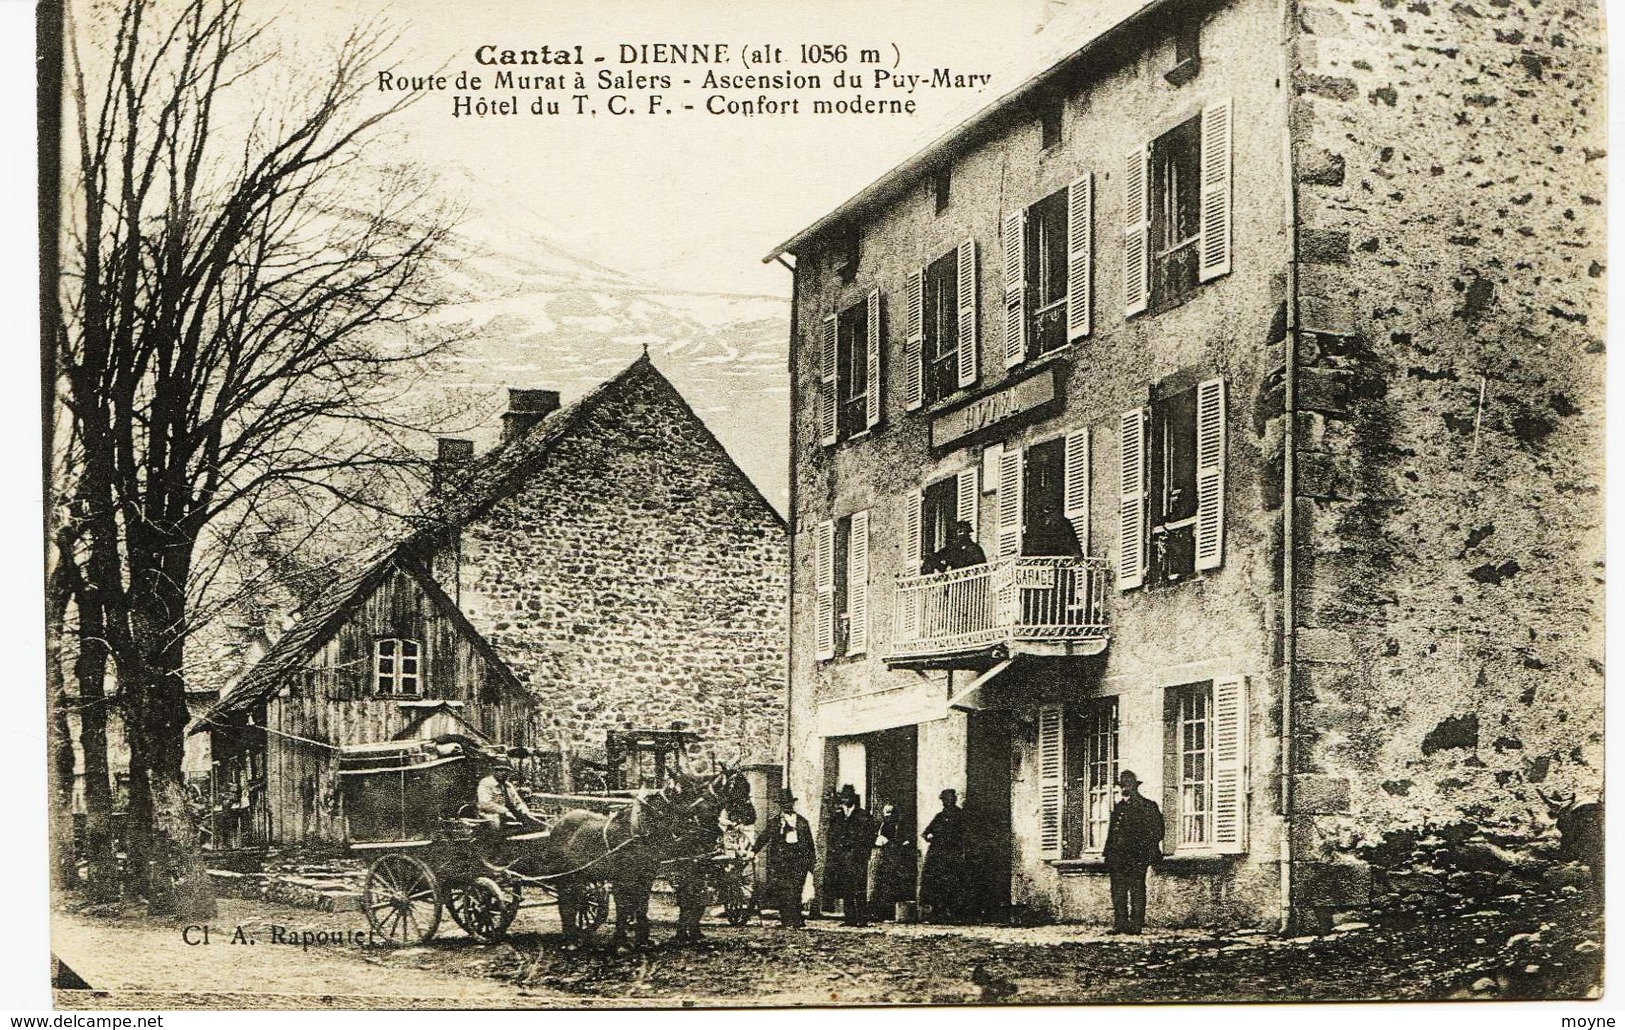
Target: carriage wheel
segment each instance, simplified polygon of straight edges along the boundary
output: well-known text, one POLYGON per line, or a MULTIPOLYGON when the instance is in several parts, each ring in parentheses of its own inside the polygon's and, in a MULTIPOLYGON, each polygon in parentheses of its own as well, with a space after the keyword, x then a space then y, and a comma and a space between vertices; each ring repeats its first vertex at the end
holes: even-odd
POLYGON ((610 903, 610 891, 608 883, 604 881, 595 881, 581 885, 578 889, 574 922, 577 930, 584 932, 593 932, 607 920, 610 903))
POLYGON ((717 888, 727 921, 731 926, 738 927, 745 926, 756 913, 755 899, 756 891, 755 862, 747 859, 724 871, 717 888))
POLYGON ((517 891, 508 896, 491 878, 483 877, 471 882, 448 885, 445 890, 447 910, 455 923, 471 937, 485 943, 495 943, 505 936, 518 911, 520 900, 517 891))
POLYGON ((363 897, 363 909, 375 934, 392 944, 413 944, 427 941, 436 931, 442 913, 435 875, 428 865, 413 856, 398 853, 382 856, 370 866, 363 897))

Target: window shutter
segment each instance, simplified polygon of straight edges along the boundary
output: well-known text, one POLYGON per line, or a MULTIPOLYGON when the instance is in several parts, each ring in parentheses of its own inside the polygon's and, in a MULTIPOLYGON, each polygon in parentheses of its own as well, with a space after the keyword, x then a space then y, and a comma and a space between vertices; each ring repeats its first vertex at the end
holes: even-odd
POLYGON ((974 239, 967 239, 957 247, 957 329, 958 385, 962 388, 973 385, 977 379, 978 361, 976 314, 977 306, 976 253, 974 239))
POLYGON ((1042 857, 1048 859, 1059 858, 1061 853, 1064 756, 1063 709, 1058 704, 1039 707, 1038 715, 1039 849, 1042 857))
POLYGON ((1213 784, 1214 825, 1212 838, 1214 849, 1221 853, 1243 853, 1247 846, 1247 766, 1249 735, 1248 702, 1245 676, 1215 679, 1213 686, 1213 784))
POLYGON ((821 660, 834 658, 834 524, 828 520, 817 524, 814 531, 815 590, 816 594, 815 658, 821 660))
POLYGON ((1006 367, 1012 367, 1024 359, 1026 351, 1024 298, 1025 276, 1024 232, 1026 212, 1022 210, 1005 216, 1002 233, 1004 257, 1003 278, 1004 306, 1004 334, 1003 338, 1004 360, 1006 367))
POLYGON ((1141 146, 1130 152, 1125 159, 1124 216, 1125 231, 1124 254, 1125 314, 1132 315, 1145 311, 1149 303, 1149 189, 1149 147, 1141 146))
POLYGON ((956 518, 970 523, 972 540, 979 540, 979 519, 978 514, 979 485, 978 468, 973 466, 957 474, 956 480, 956 518))
POLYGON ((904 377, 905 407, 908 411, 918 409, 923 403, 924 318, 923 269, 917 269, 909 273, 905 284, 906 304, 906 336, 904 352, 904 377))
POLYGON ((1201 227, 1199 280, 1205 282, 1229 273, 1231 268, 1232 204, 1232 104, 1229 98, 1204 108, 1201 126, 1201 227))
POLYGON ((1197 519, 1195 529, 1195 568, 1199 570, 1220 568, 1223 556, 1224 508, 1225 424, 1226 420, 1225 385, 1221 377, 1200 382, 1197 390, 1196 435, 1196 475, 1197 519))
POLYGON ((1120 591, 1142 586, 1145 567, 1146 539, 1144 502, 1145 488, 1145 422, 1143 408, 1122 413, 1120 424, 1120 481, 1119 544, 1117 586, 1120 591))
POLYGON ((1072 523, 1081 548, 1087 553, 1089 534, 1089 510, 1090 442, 1088 430, 1084 428, 1067 434, 1064 446, 1063 513, 1072 523))
POLYGON ((918 574, 925 558, 922 534, 922 514, 923 496, 920 491, 912 491, 907 500, 905 534, 908 562, 905 566, 908 575, 918 574))
POLYGON ((996 540, 998 557, 1019 556, 1021 545, 1022 501, 1022 464, 1023 452, 1018 448, 1007 448, 1000 456, 998 491, 997 531, 996 540))
MULTIPOLYGON (((906 550, 901 578, 910 578, 920 573, 923 563, 921 531, 922 515, 922 494, 918 491, 911 491, 905 498, 905 529, 904 538, 906 550)), ((898 591, 896 605, 896 636, 899 641, 911 641, 918 638, 921 618, 921 593, 898 591)))
POLYGON ((1092 174, 1087 174, 1070 184, 1068 192, 1068 277, 1067 300, 1067 339, 1071 341, 1088 336, 1091 330, 1092 238, 1092 217, 1093 201, 1092 174))
POLYGON ((822 380, 820 402, 820 411, 822 442, 824 446, 833 446, 838 438, 836 410, 837 400, 836 394, 837 390, 836 366, 838 347, 838 336, 836 315, 826 316, 822 326, 821 357, 822 380))
POLYGON ((866 509, 851 516, 848 552, 847 585, 847 606, 849 621, 847 654, 861 654, 866 652, 869 623, 867 603, 867 589, 869 577, 869 513, 866 509))
POLYGON ((866 306, 866 361, 867 371, 866 394, 866 428, 872 428, 879 423, 883 409, 881 392, 882 372, 882 340, 881 297, 877 289, 868 295, 866 306))

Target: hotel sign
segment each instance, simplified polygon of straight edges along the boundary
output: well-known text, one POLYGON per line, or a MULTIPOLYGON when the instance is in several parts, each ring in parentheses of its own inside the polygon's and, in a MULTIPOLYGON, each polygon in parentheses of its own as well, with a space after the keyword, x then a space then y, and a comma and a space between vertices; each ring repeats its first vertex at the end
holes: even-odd
POLYGON ((1055 368, 1050 368, 1039 374, 1025 379, 978 398, 965 405, 937 415, 931 422, 931 445, 936 448, 944 447, 1018 416, 1034 411, 1055 400, 1057 396, 1055 368))

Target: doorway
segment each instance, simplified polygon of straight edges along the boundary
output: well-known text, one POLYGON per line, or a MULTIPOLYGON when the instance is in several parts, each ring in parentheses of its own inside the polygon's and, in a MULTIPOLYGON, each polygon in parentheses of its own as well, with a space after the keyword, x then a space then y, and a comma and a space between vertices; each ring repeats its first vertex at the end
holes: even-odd
POLYGON ((1008 713, 1001 711, 971 712, 967 722, 966 859, 973 917, 1002 918, 1008 913, 1011 881, 1011 723, 1008 713))

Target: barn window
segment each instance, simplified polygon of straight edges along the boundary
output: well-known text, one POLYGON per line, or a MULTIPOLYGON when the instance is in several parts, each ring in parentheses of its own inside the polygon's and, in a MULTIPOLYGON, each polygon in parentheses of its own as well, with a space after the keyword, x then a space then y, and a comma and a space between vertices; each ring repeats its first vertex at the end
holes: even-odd
POLYGON ((374 676, 375 692, 380 695, 397 696, 418 696, 422 690, 421 663, 421 645, 418 640, 406 638, 380 638, 375 642, 374 663, 374 676))

